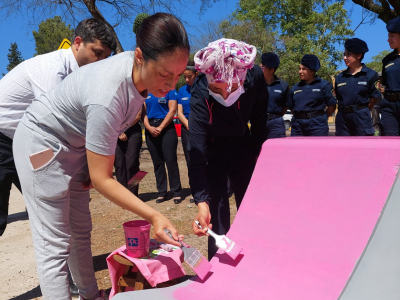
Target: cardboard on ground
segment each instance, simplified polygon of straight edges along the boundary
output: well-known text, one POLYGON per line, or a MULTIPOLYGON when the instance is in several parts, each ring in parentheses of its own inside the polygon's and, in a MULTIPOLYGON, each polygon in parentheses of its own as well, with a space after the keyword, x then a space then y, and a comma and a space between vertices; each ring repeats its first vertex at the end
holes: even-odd
POLYGON ((399 275, 400 271, 400 180, 399 176, 400 162, 400 138, 348 137, 323 138, 284 138, 267 140, 264 144, 244 199, 227 236, 244 247, 243 255, 233 262, 221 249, 211 260, 212 268, 210 276, 203 281, 196 277, 171 287, 116 294, 113 300, 147 300, 160 299, 197 300, 236 299, 283 300, 398 300, 400 293, 399 275))
POLYGON ((58 49, 58 50, 63 49, 69 49, 71 47, 71 43, 68 39, 64 39, 61 43, 58 49))

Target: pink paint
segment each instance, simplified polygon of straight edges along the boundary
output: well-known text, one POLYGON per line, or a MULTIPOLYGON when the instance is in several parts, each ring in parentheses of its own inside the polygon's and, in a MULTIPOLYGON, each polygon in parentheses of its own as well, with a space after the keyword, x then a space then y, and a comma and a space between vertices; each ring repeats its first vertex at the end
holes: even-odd
POLYGON ((400 139, 396 138, 290 138, 269 140, 265 143, 250 184, 240 209, 230 231, 227 236, 243 246, 244 255, 234 262, 220 250, 211 261, 213 272, 204 282, 196 281, 173 292, 174 299, 263 299, 286 300, 300 299, 315 300, 328 300, 337 299, 345 285, 375 226, 395 178, 400 159, 400 139))

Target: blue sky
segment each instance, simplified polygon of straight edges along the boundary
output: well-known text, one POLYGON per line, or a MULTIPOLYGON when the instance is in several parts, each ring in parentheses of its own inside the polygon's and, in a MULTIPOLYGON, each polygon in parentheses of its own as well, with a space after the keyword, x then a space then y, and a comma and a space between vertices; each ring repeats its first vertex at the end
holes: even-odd
MULTIPOLYGON (((28 59, 32 57, 35 52, 35 43, 33 38, 32 31, 38 29, 38 26, 29 26, 25 16, 14 16, 0 22, 0 36, 1 40, 0 55, 0 74, 6 73, 6 67, 8 63, 7 56, 11 43, 16 42, 24 59, 28 59)), ((208 20, 213 20, 217 22, 229 16, 236 8, 238 0, 223 0, 216 3, 201 16, 199 14, 200 1, 189 8, 183 9, 180 13, 180 18, 187 22, 186 28, 190 36, 195 36, 208 20)), ((364 62, 370 61, 371 57, 384 50, 389 49, 387 41, 387 32, 383 21, 378 19, 372 24, 363 24, 355 31, 355 37, 362 39, 366 41, 370 50, 365 56, 364 62)), ((134 35, 130 28, 122 28, 117 31, 122 45, 126 51, 130 49, 134 46, 134 35)), ((349 0, 345 6, 348 11, 351 11, 352 29, 356 29, 362 18, 362 10, 360 6, 354 4, 349 0)), ((341 64, 338 68, 343 68, 345 64, 341 64)), ((106 17, 107 19, 107 12, 105 12, 106 17)), ((49 18, 54 16, 48 16, 49 18)))

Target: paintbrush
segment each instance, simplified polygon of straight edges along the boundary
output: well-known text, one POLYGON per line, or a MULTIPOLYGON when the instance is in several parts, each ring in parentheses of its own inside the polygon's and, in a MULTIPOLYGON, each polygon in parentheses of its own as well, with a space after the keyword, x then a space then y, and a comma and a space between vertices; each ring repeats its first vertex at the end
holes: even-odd
MULTIPOLYGON (((226 236, 224 235, 219 235, 215 233, 210 229, 209 230, 208 228, 207 233, 215 239, 217 247, 222 250, 227 254, 234 260, 235 260, 243 249, 243 248, 233 241, 226 236)), ((198 221, 194 221, 201 230, 202 228, 198 221)))
MULTIPOLYGON (((202 255, 197 249, 190 247, 186 244, 181 241, 177 240, 181 244, 181 248, 183 252, 184 256, 184 260, 194 271, 201 280, 205 280, 204 279, 209 272, 212 267, 212 266, 208 260, 204 257, 202 255)), ((167 234, 167 235, 173 239, 171 233, 168 229, 164 229, 164 230, 167 234)))

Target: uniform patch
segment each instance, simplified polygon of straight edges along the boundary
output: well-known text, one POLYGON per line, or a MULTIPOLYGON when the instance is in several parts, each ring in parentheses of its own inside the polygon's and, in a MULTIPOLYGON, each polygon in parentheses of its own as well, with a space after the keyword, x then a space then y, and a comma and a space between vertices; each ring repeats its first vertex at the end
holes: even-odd
POLYGON ((166 99, 164 98, 159 98, 158 101, 158 103, 163 104, 167 103, 166 99))
POLYGON ((336 94, 335 89, 331 89, 332 96, 333 95, 336 99, 336 94))
POLYGON ((299 93, 297 92, 302 92, 302 90, 297 90, 293 92, 295 93, 293 94, 299 93))
POLYGON ((386 64, 385 69, 395 64, 393 63, 391 63, 387 65, 386 64))
POLYGON ((322 90, 319 89, 312 89, 313 92, 318 92, 322 90))
POLYGON ((380 80, 377 80, 374 85, 375 85, 375 87, 380 93, 381 91, 381 85, 379 81, 380 80))
POLYGON ((348 83, 341 83, 336 86, 338 87, 343 86, 347 84, 348 83))
POLYGON ((358 82, 359 85, 367 85, 367 82, 358 82))
POLYGON ((274 90, 274 92, 278 93, 282 93, 282 90, 274 90))
POLYGON ((189 100, 189 97, 185 97, 183 98, 181 99, 183 100, 189 100))

